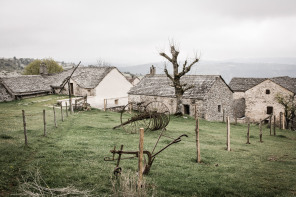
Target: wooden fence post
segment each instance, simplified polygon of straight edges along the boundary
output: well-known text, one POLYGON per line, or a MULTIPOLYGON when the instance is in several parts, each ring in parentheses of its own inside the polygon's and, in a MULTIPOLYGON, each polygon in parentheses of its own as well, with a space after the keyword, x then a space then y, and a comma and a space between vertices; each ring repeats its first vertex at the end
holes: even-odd
POLYGON ((54 120, 55 128, 57 128, 56 114, 55 108, 54 104, 53 106, 54 120))
POLYGON ((104 111, 106 111, 107 104, 107 100, 105 98, 104 100, 104 111))
POLYGON ((237 116, 235 116, 235 125, 237 125, 237 116))
POLYGON ((274 136, 276 135, 276 115, 274 115, 274 125, 273 123, 274 136))
POLYGON ((196 134, 196 140, 197 154, 197 163, 201 163, 200 147, 199 132, 199 119, 197 116, 196 121, 196 126, 195 130, 196 134))
POLYGON ((138 175, 139 173, 138 182, 138 188, 139 190, 142 186, 143 174, 143 156, 144 140, 144 128, 140 128, 140 132, 139 147, 139 155, 138 166, 139 170, 138 175))
POLYGON ((287 129, 286 128, 286 118, 284 113, 283 115, 283 130, 287 129))
MULTIPOLYGON (((69 78, 68 84, 69 98, 69 102, 70 112, 72 115, 72 96, 71 98, 72 94, 70 80, 69 78)), ((67 107, 66 108, 68 111, 67 107)), ((67 115, 68 117, 68 112, 67 115)))
POLYGON ((43 116, 44 130, 44 136, 46 136, 46 114, 44 109, 43 112, 43 116))
POLYGON ((225 122, 225 109, 223 109, 223 122, 225 122))
POLYGON ((22 110, 23 121, 24 131, 25 142, 25 146, 28 146, 27 134, 26 125, 25 112, 26 111, 22 110))
POLYGON ((270 137, 272 134, 272 116, 270 114, 269 121, 270 133, 270 137))
POLYGON ((260 118, 259 129, 259 134, 260 142, 262 142, 262 121, 260 118))
POLYGON ((65 102, 66 104, 66 115, 68 118, 68 113, 67 102, 65 102))
POLYGON ((64 121, 63 115, 63 111, 62 102, 61 103, 61 108, 60 106, 61 110, 61 120, 64 121))
POLYGON ((250 136, 250 123, 248 123, 248 127, 247 136, 247 143, 245 144, 250 144, 250 140, 249 142, 250 136))
POLYGON ((227 116, 227 151, 230 151, 230 125, 229 116, 227 116))
POLYGON ((132 110, 133 104, 131 103, 129 103, 129 108, 130 114, 132 114, 132 110))
POLYGON ((197 118, 197 108, 195 103, 194 108, 194 113, 195 111, 194 115, 196 121, 197 118))
POLYGON ((280 118, 279 123, 280 121, 279 127, 282 131, 282 113, 281 111, 279 116, 280 118))

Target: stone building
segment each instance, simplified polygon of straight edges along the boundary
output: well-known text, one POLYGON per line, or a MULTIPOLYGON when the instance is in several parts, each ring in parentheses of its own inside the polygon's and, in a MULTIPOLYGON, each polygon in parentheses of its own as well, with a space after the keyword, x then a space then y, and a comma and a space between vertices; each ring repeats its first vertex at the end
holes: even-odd
MULTIPOLYGON (((70 80, 70 86, 72 94, 76 96, 88 96, 88 101, 92 107, 102 108, 104 105, 104 99, 107 99, 108 107, 113 107, 122 105, 126 105, 128 102, 128 97, 127 92, 131 89, 132 85, 123 75, 116 67, 81 67, 76 70, 72 76, 70 80)), ((60 87, 62 83, 56 82, 52 84, 53 89, 54 87, 55 92, 59 92, 61 87, 60 87)), ((68 85, 65 85, 62 94, 68 94, 68 85)), ((65 77, 69 76, 72 70, 62 73, 65 77)))
POLYGON ((284 77, 277 77, 273 78, 233 78, 229 85, 234 92, 233 99, 234 97, 234 114, 239 118, 243 118, 245 122, 247 121, 254 122, 258 122, 266 118, 272 114, 279 117, 280 112, 284 112, 284 107, 278 103, 275 97, 279 93, 285 96, 292 95, 295 99, 296 87, 296 78, 284 77))
MULTIPOLYGON (((195 87, 184 92, 182 103, 182 112, 191 116, 195 116, 195 105, 196 107, 198 116, 211 121, 223 121, 223 110, 226 117, 228 115, 232 118, 232 102, 233 92, 225 82, 221 76, 217 75, 186 75, 181 78, 181 82, 195 87)), ((165 75, 157 75, 153 69, 150 75, 146 75, 141 81, 128 92, 129 98, 129 102, 142 103, 146 104, 152 101, 159 101, 164 103, 169 109, 171 114, 175 113, 176 107, 176 99, 171 80, 165 75)))
MULTIPOLYGON (((76 69, 70 80, 70 87, 73 96, 89 96, 88 102, 94 107, 102 107, 105 99, 109 100, 109 106, 124 105, 128 103, 127 93, 133 85, 121 74, 116 67, 82 67, 76 69)), ((40 69, 40 75, 25 75, 14 77, 0 78, 0 101, 8 101, 22 98, 55 93, 59 93, 64 83, 73 71, 73 68, 56 74, 47 74, 46 70, 40 69)), ((68 84, 66 84, 60 94, 69 94, 68 88, 68 84)))

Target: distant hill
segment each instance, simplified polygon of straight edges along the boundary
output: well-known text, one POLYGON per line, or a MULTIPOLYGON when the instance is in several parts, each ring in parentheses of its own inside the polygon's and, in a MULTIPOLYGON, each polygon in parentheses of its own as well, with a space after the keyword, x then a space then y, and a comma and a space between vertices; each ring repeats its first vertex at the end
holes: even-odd
MULTIPOLYGON (((12 58, 0 58, 0 76, 9 76, 13 75, 20 74, 23 72, 24 67, 25 67, 33 61, 36 59, 30 58, 18 58, 14 57, 12 58)), ((57 63, 63 67, 64 69, 69 68, 71 68, 76 65, 73 63, 68 63, 63 61, 61 62, 57 61, 57 63)))
POLYGON ((27 65, 33 61, 35 60, 31 58, 19 58, 13 57, 15 58, 0 58, 0 69, 1 71, 14 72, 14 71, 18 72, 22 72, 23 68, 27 65))
MULTIPOLYGON (((204 75, 222 75, 222 76, 228 84, 233 77, 268 77, 285 76, 296 77, 296 58, 291 58, 285 61, 283 59, 281 64, 281 59, 267 59, 258 59, 248 60, 240 59, 225 61, 201 61, 196 64, 191 70, 189 74, 204 75)), ((164 67, 164 62, 156 62, 152 63, 127 67, 119 67, 119 70, 123 72, 131 72, 129 73, 144 75, 149 73, 151 65, 154 65, 156 68, 156 74, 162 74, 164 67)), ((172 72, 172 67, 169 63, 167 66, 169 72, 172 72)))

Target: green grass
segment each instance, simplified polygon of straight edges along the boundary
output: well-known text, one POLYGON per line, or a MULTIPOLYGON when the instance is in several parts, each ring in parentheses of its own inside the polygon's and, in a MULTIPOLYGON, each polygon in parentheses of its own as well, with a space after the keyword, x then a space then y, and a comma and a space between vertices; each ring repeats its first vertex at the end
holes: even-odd
MULTIPOLYGON (((111 156, 110 150, 115 146, 119 148, 122 143, 125 150, 135 151, 138 147, 139 134, 129 134, 120 129, 113 130, 112 128, 119 123, 120 113, 104 112, 97 110, 76 113, 65 118, 65 122, 61 122, 60 112, 57 108, 58 128, 54 128, 52 106, 59 97, 54 95, 4 103, 0 103, 0 173, 0 196, 18 193, 19 184, 25 179, 31 181, 33 172, 40 171, 42 178, 49 188, 63 188, 71 185, 80 190, 90 190, 92 195, 96 196, 111 195, 112 191, 111 179, 116 162, 108 162, 103 160, 105 156, 111 156), (29 148, 24 146, 24 141, 21 110, 26 110, 29 148), (42 112, 46 108, 47 128, 47 136, 43 137, 43 125, 42 112)), ((173 145, 156 157, 149 174, 145 178, 151 185, 155 185, 157 196, 296 196, 296 132, 277 129, 277 136, 269 136, 269 129, 264 127, 263 134, 263 143, 259 143, 259 130, 257 125, 251 125, 251 144, 246 144, 246 136, 247 126, 242 124, 231 125, 231 152, 226 152, 226 127, 225 123, 200 120, 201 155, 202 159, 202 164, 196 164, 195 123, 194 118, 172 117, 165 134, 174 138, 186 133, 189 138, 182 138, 181 142, 173 145)), ((144 149, 151 151, 161 131, 145 132, 144 149)), ((124 172, 130 171, 136 173, 137 169, 137 159, 131 160, 122 160, 120 164, 124 172)), ((164 137, 159 142, 158 149, 163 147, 172 140, 164 137)))

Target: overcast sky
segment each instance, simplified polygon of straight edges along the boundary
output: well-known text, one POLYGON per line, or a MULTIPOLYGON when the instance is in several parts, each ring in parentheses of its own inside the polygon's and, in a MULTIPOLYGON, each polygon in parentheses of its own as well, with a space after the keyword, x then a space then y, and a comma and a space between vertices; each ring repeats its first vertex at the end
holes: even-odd
POLYGON ((222 60, 236 58, 281 57, 296 57, 296 0, 175 0, 107 0, 4 0, 0 0, 0 57, 19 57, 42 58, 51 57, 59 61, 84 62, 95 62, 99 59, 122 65, 126 64, 133 65, 154 62, 164 60, 157 54, 164 50, 168 53, 169 40, 173 38, 178 45, 181 53, 181 58, 190 58, 197 52, 205 60, 222 60))

